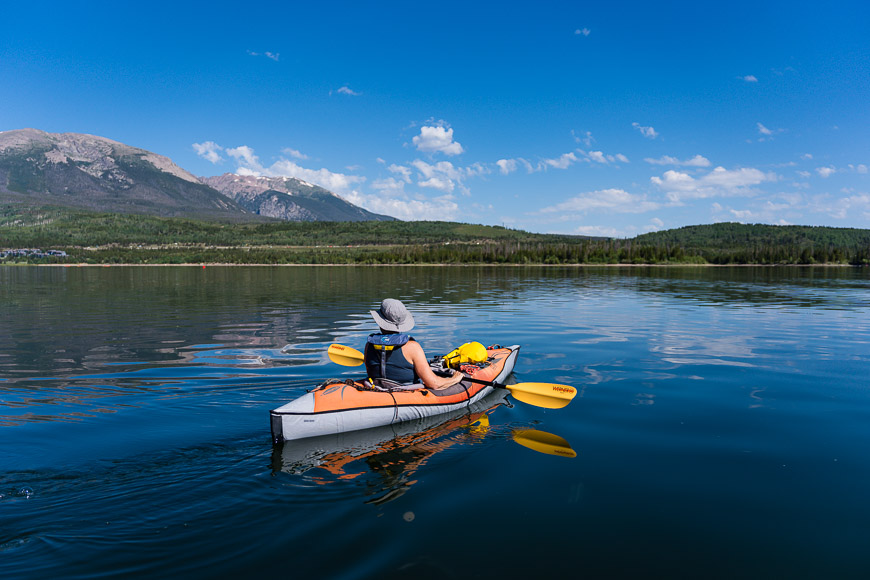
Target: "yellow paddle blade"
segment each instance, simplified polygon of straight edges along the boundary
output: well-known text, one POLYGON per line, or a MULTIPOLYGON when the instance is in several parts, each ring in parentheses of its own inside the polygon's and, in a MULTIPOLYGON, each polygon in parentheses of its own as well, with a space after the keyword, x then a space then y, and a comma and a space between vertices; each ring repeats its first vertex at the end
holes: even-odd
POLYGON ((523 446, 541 453, 566 457, 573 458, 577 455, 566 440, 556 435, 536 430, 514 430, 512 436, 514 441, 523 446))
POLYGON ((331 361, 343 366, 358 366, 363 364, 364 360, 364 355, 360 352, 353 348, 337 344, 332 344, 328 349, 328 355, 331 361))
POLYGON ((567 406, 578 392, 573 386, 548 383, 519 383, 512 385, 504 385, 518 401, 545 408, 558 409, 567 406))

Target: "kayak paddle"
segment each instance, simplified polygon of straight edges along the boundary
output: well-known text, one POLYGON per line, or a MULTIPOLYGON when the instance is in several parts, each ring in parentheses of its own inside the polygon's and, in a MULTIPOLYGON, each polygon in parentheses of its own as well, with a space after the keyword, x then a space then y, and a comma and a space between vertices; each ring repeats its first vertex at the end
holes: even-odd
MULTIPOLYGON (((574 387, 567 385, 544 383, 519 383, 510 385, 467 377, 463 380, 494 387, 507 389, 518 400, 525 403, 545 408, 556 409, 566 407, 575 396, 577 391, 574 387)), ((328 350, 328 357, 334 362, 343 366, 358 366, 364 363, 364 355, 360 351, 344 345, 332 344, 328 350)))

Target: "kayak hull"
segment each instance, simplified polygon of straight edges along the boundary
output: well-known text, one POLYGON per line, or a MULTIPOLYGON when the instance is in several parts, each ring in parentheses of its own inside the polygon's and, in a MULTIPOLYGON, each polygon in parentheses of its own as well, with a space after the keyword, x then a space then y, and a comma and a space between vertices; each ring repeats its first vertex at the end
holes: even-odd
POLYGON ((488 349, 489 364, 482 368, 469 367, 463 368, 467 378, 458 384, 443 390, 420 389, 407 391, 379 392, 360 389, 360 383, 339 383, 316 389, 270 412, 271 429, 273 441, 278 442, 354 431, 420 419, 461 410, 481 400, 493 391, 494 387, 470 381, 468 377, 484 381, 503 383, 512 372, 519 352, 519 344, 509 347, 488 349))

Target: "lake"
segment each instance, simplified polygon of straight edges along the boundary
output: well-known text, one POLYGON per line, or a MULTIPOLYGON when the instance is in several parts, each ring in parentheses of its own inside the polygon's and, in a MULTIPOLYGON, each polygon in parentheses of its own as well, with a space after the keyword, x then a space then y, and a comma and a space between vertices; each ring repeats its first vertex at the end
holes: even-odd
POLYGON ((307 578, 601 577, 628 578, 867 578, 870 543, 870 271, 850 268, 216 267, 0 267, 0 578, 166 577, 209 578, 271 573, 307 578), (521 346, 515 381, 565 383, 580 390, 569 406, 554 411, 514 401, 503 392, 460 414, 319 442, 272 445, 268 413, 327 379, 357 377, 360 369, 332 364, 325 353, 332 342, 359 348, 376 327, 369 314, 386 296, 402 299, 418 321, 413 333, 431 357, 468 341, 521 346), (520 444, 527 429, 563 438, 571 453, 554 454, 520 444))

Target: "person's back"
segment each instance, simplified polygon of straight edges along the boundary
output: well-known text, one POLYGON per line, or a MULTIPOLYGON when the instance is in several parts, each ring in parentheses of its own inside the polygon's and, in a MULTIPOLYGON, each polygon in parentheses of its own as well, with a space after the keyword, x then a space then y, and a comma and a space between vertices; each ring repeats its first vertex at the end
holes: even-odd
POLYGON ((403 352, 403 346, 414 339, 403 333, 377 333, 369 336, 364 351, 364 359, 368 379, 386 379, 400 383, 419 383, 420 379, 414 368, 414 364, 406 358, 403 352))
POLYGON ((401 383, 421 383, 430 389, 442 389, 457 383, 463 378, 462 373, 455 372, 449 377, 440 377, 434 374, 427 361, 423 350, 419 343, 405 333, 414 327, 414 319, 401 302, 394 299, 384 299, 379 310, 370 312, 382 332, 370 336, 367 341, 364 353, 364 362, 370 379, 385 379, 401 383))

